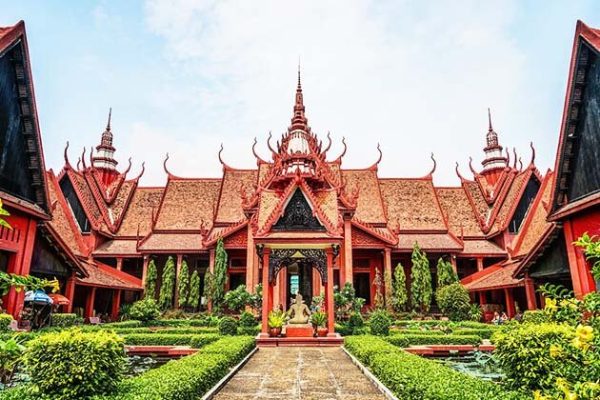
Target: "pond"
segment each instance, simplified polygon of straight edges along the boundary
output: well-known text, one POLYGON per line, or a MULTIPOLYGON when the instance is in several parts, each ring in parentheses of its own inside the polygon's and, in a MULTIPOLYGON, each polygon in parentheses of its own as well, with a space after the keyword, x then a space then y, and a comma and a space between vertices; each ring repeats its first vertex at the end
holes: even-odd
POLYGON ((500 382, 504 376, 496 360, 491 353, 483 352, 472 352, 465 355, 455 355, 444 357, 434 358, 435 360, 460 372, 485 380, 500 382))

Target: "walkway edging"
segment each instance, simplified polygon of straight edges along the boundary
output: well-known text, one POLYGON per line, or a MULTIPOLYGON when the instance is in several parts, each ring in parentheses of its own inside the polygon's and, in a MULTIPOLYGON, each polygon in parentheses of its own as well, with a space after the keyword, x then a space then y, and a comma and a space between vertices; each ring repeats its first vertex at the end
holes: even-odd
POLYGON ((248 361, 259 349, 255 346, 251 352, 245 356, 243 360, 241 361, 235 366, 216 384, 200 399, 202 400, 209 400, 213 398, 225 385, 248 361))
POLYGON ((343 346, 342 349, 345 353, 351 360, 353 364, 358 367, 361 372, 381 391, 388 400, 400 400, 374 375, 356 358, 343 346))

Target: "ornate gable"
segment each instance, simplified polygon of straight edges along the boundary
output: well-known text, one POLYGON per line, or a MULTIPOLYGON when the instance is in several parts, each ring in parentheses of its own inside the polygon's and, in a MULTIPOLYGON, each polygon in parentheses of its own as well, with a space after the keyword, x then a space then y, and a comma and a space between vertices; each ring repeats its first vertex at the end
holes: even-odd
POLYGON ((289 200, 286 206, 283 214, 277 222, 272 226, 272 230, 277 231, 304 231, 308 230, 313 231, 325 231, 325 227, 321 224, 314 214, 312 209, 299 187, 297 188, 289 200))

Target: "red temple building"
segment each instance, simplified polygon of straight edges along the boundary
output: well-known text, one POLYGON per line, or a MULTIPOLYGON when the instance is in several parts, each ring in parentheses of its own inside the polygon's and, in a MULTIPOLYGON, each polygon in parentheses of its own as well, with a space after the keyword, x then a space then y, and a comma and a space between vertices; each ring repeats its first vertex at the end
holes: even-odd
MULTIPOLYGON (((6 271, 60 278, 63 293, 72 301, 65 309, 90 317, 101 313, 115 319, 121 305, 139 299, 149 260, 156 260, 159 278, 168 256, 175 258, 177 274, 184 258, 192 271, 197 270, 201 276, 213 268, 217 241, 222 238, 228 257, 228 290, 243 284, 251 291, 262 282, 264 301, 263 313, 281 305, 286 309, 296 288, 309 303, 313 296, 325 294, 328 311, 332 314, 334 286, 352 285, 369 307, 375 299, 375 271, 392 274, 394 268, 403 267, 410 285, 411 253, 416 243, 428 254, 433 274, 439 257, 449 260, 476 302, 496 305, 512 313, 541 306, 541 300, 534 289, 546 281, 561 282, 580 295, 596 289, 581 252, 571 245, 572 240, 585 231, 598 234, 600 219, 597 208, 600 180, 597 170, 582 165, 597 165, 599 155, 600 123, 598 112, 598 32, 578 23, 556 168, 542 175, 535 165, 535 149, 526 161, 502 146, 490 116, 480 168, 471 167, 468 178, 455 169, 461 185, 441 188, 432 184, 437 162, 424 176, 415 178, 384 178, 377 173, 382 154, 369 166, 357 169, 343 168, 344 152, 332 155, 330 135, 321 139, 309 127, 299 74, 290 125, 279 139, 268 138, 269 159, 261 158, 253 147, 257 168, 241 170, 224 162, 221 151, 222 178, 179 177, 168 169, 168 157, 163 161, 167 182, 163 187, 145 187, 138 184, 144 170, 130 177, 131 163, 121 171, 114 156, 116 150, 110 117, 97 147, 83 152, 75 164, 70 162, 68 144, 64 154, 65 164, 59 173, 45 172, 23 22, 13 27, 0 28, 0 135, 3 161, 0 165, 0 196, 12 215, 7 218, 14 230, 3 230, 0 242, 0 268, 6 271), (16 161, 6 164, 5 157, 13 157, 16 161)), ((18 296, 12 292, 4 302, 10 312, 18 312, 18 296)))

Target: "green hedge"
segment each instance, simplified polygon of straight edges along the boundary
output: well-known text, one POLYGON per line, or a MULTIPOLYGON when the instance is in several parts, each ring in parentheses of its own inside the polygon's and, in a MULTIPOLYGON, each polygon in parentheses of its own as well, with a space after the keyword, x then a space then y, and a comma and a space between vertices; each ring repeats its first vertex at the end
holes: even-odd
POLYGON ((481 336, 471 335, 440 335, 436 334, 432 335, 425 335, 421 334, 415 335, 397 334, 385 338, 390 343, 400 347, 407 347, 411 345, 469 345, 478 346, 482 341, 481 336))
POLYGON ((528 310, 523 313, 522 323, 528 323, 537 324, 548 323, 552 321, 548 314, 543 310, 528 310))
POLYGON ((171 328, 169 327, 161 328, 140 327, 138 328, 121 328, 109 329, 119 334, 194 334, 217 333, 219 329, 212 327, 175 327, 171 328))
POLYGON ((209 343, 217 340, 221 337, 217 334, 199 334, 195 335, 185 334, 161 334, 158 333, 154 334, 127 334, 121 335, 124 339, 126 345, 145 345, 150 346, 154 345, 159 346, 190 346, 193 340, 195 342, 209 343))
POLYGON ((10 331, 9 326, 13 319, 12 315, 8 314, 1 313, 0 316, 0 332, 6 332, 10 331))
POLYGON ((172 361, 156 369, 151 370, 139 376, 124 381, 117 394, 100 398, 104 400, 152 400, 156 399, 169 400, 179 400, 199 398, 217 383, 222 377, 226 375, 231 367, 235 365, 255 347, 254 337, 238 337, 223 338, 205 347, 195 354, 176 361, 172 361))
POLYGON ((83 318, 73 313, 55 313, 51 315, 51 326, 64 328, 65 327, 71 327, 77 325, 82 325, 84 321, 83 318))
POLYGON ((451 334, 456 336, 469 335, 473 335, 481 337, 483 339, 490 339, 492 336, 496 331, 497 330, 489 329, 481 329, 469 328, 465 328, 463 329, 453 330, 451 334))
MULTIPOLYGON (((345 347, 374 373, 384 385, 392 391, 399 399, 408 400, 479 400, 483 399, 510 400, 527 399, 531 397, 520 393, 508 391, 498 384, 478 379, 456 371, 434 361, 410 354, 388 343, 383 339, 370 336, 357 336, 345 338, 345 347)), ((386 340, 395 338, 391 337, 386 340)))
POLYGON ((447 333, 443 331, 439 330, 430 330, 408 329, 393 329, 391 330, 390 331, 390 335, 446 335, 447 333))

